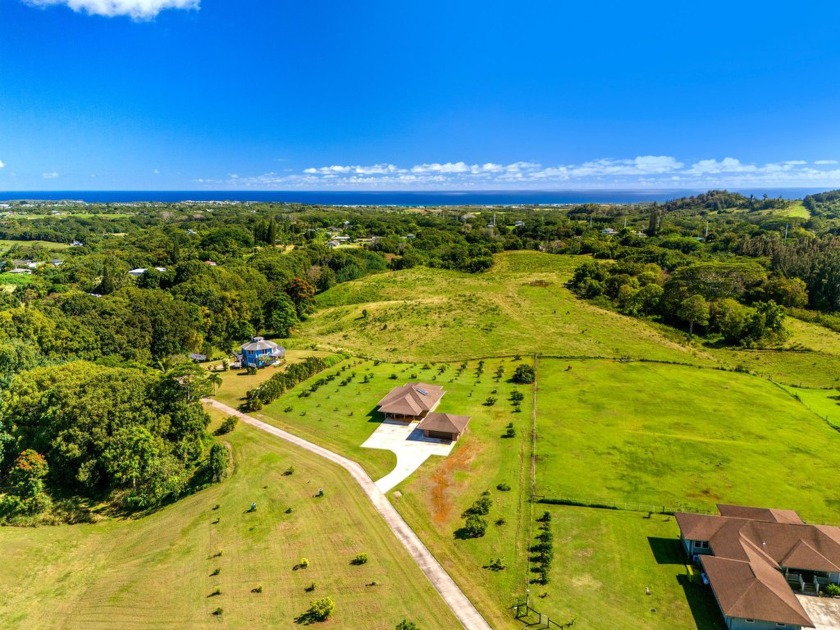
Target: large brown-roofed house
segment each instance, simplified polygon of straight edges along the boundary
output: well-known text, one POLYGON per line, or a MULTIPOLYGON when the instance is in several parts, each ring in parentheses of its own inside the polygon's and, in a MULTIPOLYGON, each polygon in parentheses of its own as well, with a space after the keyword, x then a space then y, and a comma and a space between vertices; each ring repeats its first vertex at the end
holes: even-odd
POLYGON ((408 383, 400 387, 396 387, 378 403, 379 411, 384 415, 386 420, 394 420, 407 423, 421 420, 429 413, 435 410, 445 392, 443 387, 421 383, 408 383))
POLYGON ((452 441, 456 441, 466 429, 470 419, 470 416, 463 416, 441 413, 430 413, 417 425, 417 429, 423 431, 425 437, 443 439, 452 441))
POLYGON ((794 511, 724 505, 718 505, 721 516, 680 513, 675 514, 685 551, 701 564, 729 629, 734 630, 796 629, 815 626, 793 592, 818 593, 829 583, 840 584, 840 527, 807 525, 794 511))

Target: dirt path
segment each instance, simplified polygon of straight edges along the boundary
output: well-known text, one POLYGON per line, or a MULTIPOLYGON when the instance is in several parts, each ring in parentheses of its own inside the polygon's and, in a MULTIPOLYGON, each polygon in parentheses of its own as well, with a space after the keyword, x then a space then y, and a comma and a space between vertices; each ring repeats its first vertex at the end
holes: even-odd
POLYGON ((391 504, 359 464, 324 448, 268 424, 212 399, 204 399, 205 403, 223 412, 237 417, 247 424, 287 441, 335 463, 346 469, 360 486, 396 536, 465 628, 469 630, 490 630, 490 626, 391 504))

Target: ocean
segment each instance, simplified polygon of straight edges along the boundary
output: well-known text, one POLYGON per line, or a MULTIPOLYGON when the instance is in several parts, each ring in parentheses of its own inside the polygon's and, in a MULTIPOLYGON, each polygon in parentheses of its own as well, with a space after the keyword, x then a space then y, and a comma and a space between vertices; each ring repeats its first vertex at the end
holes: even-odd
MULTIPOLYGON (((299 191, 247 191, 14 191, 0 192, 0 202, 15 200, 78 200, 90 203, 172 202, 195 201, 284 202, 318 205, 363 206, 450 206, 472 205, 479 206, 580 204, 587 203, 624 204, 656 201, 661 202, 680 197, 698 194, 703 190, 578 190, 550 191, 299 191)), ((746 195, 778 197, 797 199, 826 189, 791 188, 787 189, 732 189, 746 195)))

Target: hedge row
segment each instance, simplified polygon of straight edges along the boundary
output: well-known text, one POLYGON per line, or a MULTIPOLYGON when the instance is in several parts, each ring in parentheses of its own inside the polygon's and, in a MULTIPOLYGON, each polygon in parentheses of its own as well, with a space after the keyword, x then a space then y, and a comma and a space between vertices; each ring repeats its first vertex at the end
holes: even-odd
POLYGON ((335 360, 331 361, 316 357, 307 357, 304 361, 290 365, 282 372, 276 374, 256 388, 249 390, 246 394, 245 410, 254 411, 261 409, 263 405, 271 403, 288 390, 307 379, 335 364, 335 360))

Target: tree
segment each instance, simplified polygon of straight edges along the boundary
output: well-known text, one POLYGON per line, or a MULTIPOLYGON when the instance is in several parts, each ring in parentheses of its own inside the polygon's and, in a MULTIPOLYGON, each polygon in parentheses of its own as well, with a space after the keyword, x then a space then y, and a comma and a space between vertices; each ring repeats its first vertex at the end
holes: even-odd
POLYGON ((26 449, 18 456, 12 469, 9 474, 9 481, 14 493, 22 499, 32 499, 44 491, 44 481, 49 471, 47 460, 39 453, 31 449, 26 449))
POLYGON ((211 448, 208 457, 208 469, 210 473, 211 479, 215 482, 221 481, 227 474, 229 467, 230 460, 227 448, 216 441, 211 448))
POLYGON ((395 630, 420 630, 420 628, 417 624, 411 621, 404 619, 396 625, 395 630))
POLYGON ((723 336, 727 343, 740 343, 744 337, 746 325, 748 320, 748 309, 732 298, 725 298, 714 302, 710 306, 710 319, 714 328, 716 328, 723 336))
POLYGON ((265 303, 264 307, 265 319, 267 327, 278 336, 283 337, 288 337, 293 326, 299 323, 298 313, 295 305, 287 293, 281 291, 265 303))
POLYGON ((301 317, 308 311, 315 294, 315 287, 304 278, 295 277, 285 285, 284 290, 288 295, 294 304, 296 308, 298 316, 301 317))
POLYGON ((700 295, 695 294, 681 302, 676 315, 689 323, 689 334, 693 336, 693 328, 695 324, 699 324, 705 327, 708 323, 710 314, 708 302, 700 295))
POLYGON ((536 376, 534 368, 526 364, 519 364, 516 368, 512 377, 512 382, 519 384, 530 384, 534 382, 536 376))

